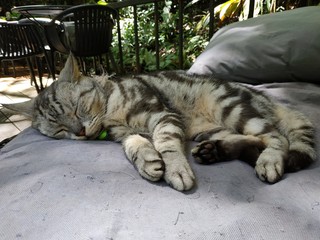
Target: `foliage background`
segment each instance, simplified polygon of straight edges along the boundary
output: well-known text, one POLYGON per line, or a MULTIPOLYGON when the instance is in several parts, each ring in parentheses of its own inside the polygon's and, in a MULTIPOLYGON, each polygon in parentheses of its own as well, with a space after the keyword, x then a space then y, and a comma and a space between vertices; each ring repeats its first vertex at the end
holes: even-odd
MULTIPOLYGON (((179 17, 178 13, 179 1, 184 3, 183 10, 184 48, 183 59, 184 63, 183 68, 187 69, 199 54, 203 51, 209 40, 209 0, 164 0, 159 2, 160 17, 159 30, 160 60, 160 70, 179 69, 178 50, 178 44, 179 34, 178 25, 179 17)), ((155 46, 155 39, 154 4, 147 4, 138 7, 138 29, 140 53, 140 62, 142 71, 152 71, 156 70, 155 46)), ((121 30, 124 70, 128 72, 136 71, 136 64, 133 16, 133 8, 129 7, 120 10, 120 24, 121 30)), ((216 0, 214 12, 214 27, 215 31, 227 24, 237 21, 246 19, 248 16, 249 0, 216 0)), ((254 0, 254 16, 311 5, 318 5, 320 0, 254 0)), ((30 4, 60 4, 75 5, 96 2, 93 0, 35 0, 31 1, 19 0, 1 0, 0 6, 2 7, 2 16, 14 6, 30 4)), ((116 29, 115 27, 114 32, 113 52, 116 60, 119 59, 119 52, 116 29)))
MULTIPOLYGON (((178 14, 178 6, 177 1, 167 1, 159 2, 160 17, 159 30, 160 60, 160 69, 175 69, 179 68, 178 51, 179 34, 178 23, 179 19, 178 14)), ((184 11, 183 25, 184 43, 184 51, 183 55, 184 63, 183 68, 188 68, 197 56, 204 48, 207 44, 209 39, 207 26, 199 24, 206 15, 205 10, 200 7, 194 8, 185 6, 184 11)), ((142 71, 152 71, 156 70, 155 46, 155 35, 154 8, 152 3, 138 8, 138 27, 140 54, 140 60, 142 71)), ((125 68, 129 71, 135 70, 135 48, 134 33, 133 12, 132 8, 125 8, 120 11, 121 21, 121 31, 124 61, 125 68)), ((117 53, 118 50, 117 41, 114 41, 113 53, 117 53)), ((202 7, 205 8, 205 3, 202 7)))
MULTIPOLYGON (((185 69, 189 68, 197 56, 203 51, 209 40, 209 0, 184 0, 183 13, 184 44, 183 67, 185 69)), ((159 28, 160 36, 160 70, 179 69, 178 52, 177 54, 178 44, 178 5, 180 1, 176 0, 166 0, 159 3, 161 15, 159 28)), ((154 26, 154 12, 153 3, 139 8, 138 9, 140 60, 143 71, 152 71, 156 69, 155 49, 154 26)), ((235 0, 223 1, 215 0, 214 19, 213 23, 215 31, 226 25, 236 21, 248 19, 249 4, 249 0, 235 0)), ((121 21, 121 32, 123 44, 124 66, 127 71, 135 71, 135 54, 133 22, 133 13, 132 8, 127 8, 120 11, 121 21)), ((254 17, 263 14, 287 10, 299 7, 319 4, 320 0, 255 0, 254 9, 254 17)), ((115 41, 113 46, 113 52, 117 53, 117 42, 115 41)))

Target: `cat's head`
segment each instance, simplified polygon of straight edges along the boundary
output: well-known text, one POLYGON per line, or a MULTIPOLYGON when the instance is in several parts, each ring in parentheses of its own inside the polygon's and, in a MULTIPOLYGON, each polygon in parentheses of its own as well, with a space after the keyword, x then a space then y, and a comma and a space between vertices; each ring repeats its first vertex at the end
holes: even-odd
POLYGON ((72 55, 70 55, 57 81, 53 82, 49 87, 44 90, 35 98, 26 102, 14 104, 3 104, 4 107, 14 111, 18 114, 24 115, 32 120, 32 126, 45 135, 59 139, 63 138, 76 139, 93 139, 98 136, 102 128, 102 118, 105 112, 106 106, 103 88, 94 78, 81 76, 76 60, 72 55))

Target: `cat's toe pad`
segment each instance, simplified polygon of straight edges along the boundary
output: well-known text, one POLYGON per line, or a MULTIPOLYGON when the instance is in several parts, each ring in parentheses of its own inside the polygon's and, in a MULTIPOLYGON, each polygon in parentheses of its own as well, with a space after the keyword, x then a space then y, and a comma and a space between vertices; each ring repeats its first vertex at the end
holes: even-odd
POLYGON ((219 159, 215 141, 204 141, 195 146, 191 151, 192 154, 196 161, 203 164, 210 164, 218 161, 218 159, 219 159))

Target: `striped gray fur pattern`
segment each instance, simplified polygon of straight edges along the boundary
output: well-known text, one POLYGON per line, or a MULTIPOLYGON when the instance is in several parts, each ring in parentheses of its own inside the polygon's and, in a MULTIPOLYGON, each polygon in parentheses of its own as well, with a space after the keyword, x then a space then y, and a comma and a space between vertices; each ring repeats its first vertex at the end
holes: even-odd
POLYGON ((207 164, 235 159, 243 160, 253 166, 258 177, 263 181, 274 183, 281 179, 284 173, 295 171, 308 166, 316 159, 314 144, 314 129, 311 122, 302 114, 272 101, 262 93, 245 85, 196 76, 191 76, 179 71, 124 77, 89 77, 81 76, 75 59, 70 56, 58 80, 32 100, 21 104, 4 106, 31 117, 35 128, 47 136, 55 138, 84 139, 96 139, 102 129, 106 129, 110 140, 121 142, 128 159, 135 165, 141 176, 151 181, 163 179, 174 188, 181 191, 191 189, 195 183, 195 176, 186 159, 185 146, 187 139, 199 142, 192 150, 192 154, 199 163, 207 164))

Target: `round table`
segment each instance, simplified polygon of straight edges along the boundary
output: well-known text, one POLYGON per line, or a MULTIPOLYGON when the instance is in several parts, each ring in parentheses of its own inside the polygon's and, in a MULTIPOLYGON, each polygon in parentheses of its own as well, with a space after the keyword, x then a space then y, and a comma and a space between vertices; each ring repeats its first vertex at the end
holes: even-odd
POLYGON ((46 16, 52 18, 52 17, 57 15, 66 9, 72 7, 69 5, 26 5, 24 6, 20 6, 14 7, 10 10, 14 13, 18 13, 24 16, 24 17, 33 18, 37 16, 46 16))

